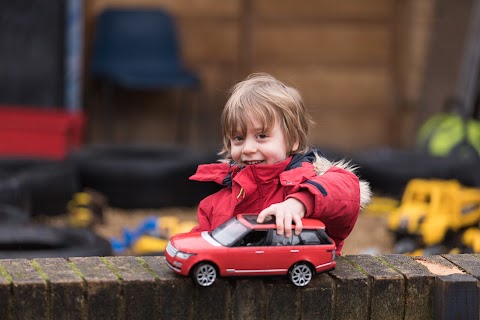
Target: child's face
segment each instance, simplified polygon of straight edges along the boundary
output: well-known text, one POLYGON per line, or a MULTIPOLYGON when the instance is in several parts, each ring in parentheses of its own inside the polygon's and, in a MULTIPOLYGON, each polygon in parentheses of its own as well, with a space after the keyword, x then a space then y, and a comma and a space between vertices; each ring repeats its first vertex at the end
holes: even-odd
POLYGON ((259 165, 270 164, 274 164, 287 158, 291 151, 295 151, 299 144, 295 145, 293 150, 287 150, 287 147, 284 134, 277 122, 276 122, 270 132, 264 132, 262 123, 257 119, 252 117, 247 127, 246 135, 244 136, 241 129, 237 127, 237 132, 230 141, 231 145, 231 157, 238 165, 243 166, 261 164, 259 165))

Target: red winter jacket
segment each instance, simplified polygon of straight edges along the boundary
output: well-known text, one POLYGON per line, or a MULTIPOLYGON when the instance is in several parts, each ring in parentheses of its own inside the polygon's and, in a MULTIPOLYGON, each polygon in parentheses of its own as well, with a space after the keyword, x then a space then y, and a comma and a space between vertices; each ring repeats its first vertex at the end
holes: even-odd
POLYGON ((306 206, 306 217, 319 219, 325 223, 327 232, 337 246, 337 253, 340 254, 345 238, 350 234, 357 220, 361 205, 360 189, 363 189, 362 202, 369 201, 370 191, 366 183, 360 181, 350 168, 341 162, 334 164, 312 152, 306 154, 293 156, 276 164, 270 165, 253 165, 242 168, 236 165, 232 166, 227 163, 219 163, 199 165, 196 173, 189 179, 200 181, 214 181, 227 187, 207 197, 200 202, 198 210, 198 219, 199 225, 191 231, 211 231, 238 213, 259 213, 268 206, 281 202, 290 197, 296 198, 306 206))

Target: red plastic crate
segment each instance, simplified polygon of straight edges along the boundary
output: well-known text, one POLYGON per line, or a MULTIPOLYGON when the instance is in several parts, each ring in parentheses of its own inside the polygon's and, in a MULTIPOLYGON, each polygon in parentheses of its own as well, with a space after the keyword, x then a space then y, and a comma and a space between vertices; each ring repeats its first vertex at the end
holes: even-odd
POLYGON ((85 122, 85 115, 81 112, 71 112, 63 110, 41 109, 26 107, 0 106, 0 155, 19 156, 31 156, 51 158, 60 160, 65 158, 69 152, 78 147, 83 143, 83 134, 85 122))

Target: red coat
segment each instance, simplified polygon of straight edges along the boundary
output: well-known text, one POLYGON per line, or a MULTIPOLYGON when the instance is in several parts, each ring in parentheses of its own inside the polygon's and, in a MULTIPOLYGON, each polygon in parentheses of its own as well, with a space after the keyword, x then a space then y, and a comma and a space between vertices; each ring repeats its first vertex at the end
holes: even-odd
POLYGON ((235 215, 241 213, 258 213, 270 205, 281 202, 290 197, 300 200, 306 206, 306 216, 319 219, 325 223, 327 232, 337 245, 337 251, 339 255, 345 239, 353 229, 360 210, 360 182, 356 175, 350 170, 335 166, 322 157, 315 160, 315 156, 312 152, 306 155, 296 155, 274 165, 255 165, 242 168, 225 163, 219 163, 200 165, 195 175, 191 176, 190 180, 205 181, 213 181, 227 186, 223 189, 207 197, 200 202, 198 210, 198 219, 199 225, 191 231, 211 231, 235 215), (318 159, 331 164, 327 171, 318 170, 318 159))

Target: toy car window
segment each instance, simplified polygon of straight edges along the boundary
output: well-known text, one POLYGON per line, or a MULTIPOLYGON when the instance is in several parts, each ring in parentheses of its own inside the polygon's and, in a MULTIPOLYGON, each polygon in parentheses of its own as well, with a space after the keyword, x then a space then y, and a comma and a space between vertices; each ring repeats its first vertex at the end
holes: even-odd
POLYGON ((316 231, 316 232, 321 242, 321 244, 332 244, 332 242, 331 240, 326 233, 325 230, 321 229, 319 230, 316 231))
POLYGON ((301 234, 300 236, 302 241, 302 244, 307 245, 317 245, 321 244, 321 241, 316 231, 314 230, 304 230, 301 234))
POLYGON ((235 245, 237 246, 262 246, 266 244, 267 232, 267 230, 253 230, 253 231, 249 233, 242 239, 235 245))
POLYGON ((294 234, 290 237, 286 237, 283 235, 278 235, 275 230, 272 233, 272 238, 271 245, 274 246, 285 246, 296 245, 300 244, 300 240, 298 236, 294 234))

